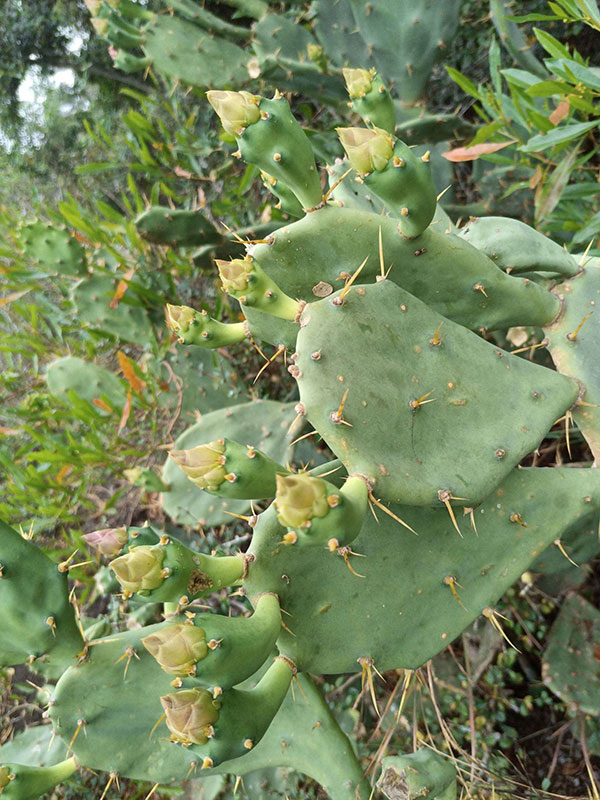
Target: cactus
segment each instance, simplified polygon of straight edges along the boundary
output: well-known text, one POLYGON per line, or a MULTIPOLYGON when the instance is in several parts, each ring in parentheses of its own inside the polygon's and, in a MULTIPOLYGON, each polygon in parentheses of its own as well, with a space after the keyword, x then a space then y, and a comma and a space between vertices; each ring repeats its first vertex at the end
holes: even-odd
POLYGON ((121 383, 117 377, 106 369, 73 356, 68 356, 54 360, 48 366, 46 372, 46 380, 49 391, 58 398, 63 398, 68 401, 70 391, 92 404, 96 400, 102 401, 102 405, 94 404, 100 414, 107 414, 106 407, 113 408, 116 413, 120 413, 126 400, 126 393, 121 383))
POLYGON ((581 258, 579 265, 579 272, 551 290, 563 302, 563 313, 552 323, 543 329, 548 339, 548 348, 558 372, 578 378, 584 391, 577 407, 572 410, 573 419, 585 437, 597 463, 600 459, 600 375, 597 359, 600 323, 596 309, 600 296, 600 258, 581 258))
POLYGON ((422 749, 408 755, 388 756, 382 760, 382 773, 377 785, 388 800, 411 800, 418 797, 428 800, 457 800, 457 784, 456 769, 450 761, 432 750, 422 749))
POLYGON ((151 242, 185 247, 219 243, 223 238, 216 229, 200 211, 191 211, 159 206, 152 206, 136 218, 135 224, 140 235, 151 242))
MULTIPOLYGON (((106 557, 121 588, 119 601, 134 608, 136 628, 98 636, 100 630, 77 625, 64 572, 12 530, 0 528, 0 599, 7 620, 0 632, 1 664, 26 663, 56 681, 48 712, 55 731, 83 767, 171 785, 198 771, 208 776, 287 764, 315 776, 336 800, 368 800, 373 787, 307 676, 299 677, 309 696, 308 708, 296 709, 288 694, 295 672, 332 676, 362 668, 417 670, 482 614, 490 619, 500 597, 554 542, 589 527, 600 512, 600 470, 580 466, 542 468, 521 466, 561 417, 573 415, 593 448, 597 445, 597 326, 592 312, 598 293, 596 260, 579 262, 524 226, 497 221, 473 223, 461 234, 438 208, 428 163, 387 131, 364 128, 342 132, 359 190, 323 191, 311 145, 284 100, 218 90, 209 96, 227 130, 237 138, 244 158, 260 167, 275 163, 273 174, 296 198, 304 216, 217 265, 225 291, 240 305, 242 322, 224 324, 186 306, 168 306, 168 326, 187 348, 237 346, 257 332, 278 346, 274 355, 288 358, 289 381, 279 395, 290 402, 263 400, 213 410, 177 439, 163 471, 163 508, 176 522, 191 525, 224 524, 233 514, 248 522, 253 532, 247 552, 212 556, 152 526, 103 528, 84 537, 97 558, 106 557), (544 327, 557 370, 517 357, 478 335, 516 325, 544 327), (292 464, 292 441, 306 418, 334 458, 311 470, 292 464), (231 617, 198 607, 213 592, 227 610, 227 589, 247 597, 254 610, 231 617), (558 288, 547 275, 567 277, 558 288), (163 621, 156 622, 157 604, 162 604, 163 621)), ((455 797, 454 772, 426 752, 387 759, 380 786, 391 797, 455 797)), ((87 302, 96 316, 115 286, 112 275, 91 276, 74 288, 83 312, 87 302)), ((573 685, 560 672, 579 655, 560 648, 561 667, 546 671, 553 687, 564 681, 579 710, 592 709, 589 682, 573 685)), ((11 758, 0 773, 7 793, 16 760, 11 758)), ((314 65, 323 69, 322 53, 313 51, 314 65)), ((192 7, 182 0, 175 7, 187 15, 192 7)))
POLYGON ((119 282, 118 278, 110 275, 97 273, 76 283, 71 290, 71 298, 76 310, 77 317, 80 323, 87 324, 125 341, 140 343, 152 342, 155 338, 153 328, 145 308, 138 302, 132 302, 129 296, 122 298, 116 303, 114 300, 119 282))
POLYGON ((600 674, 597 647, 600 635, 600 612, 585 599, 572 593, 565 601, 551 629, 543 659, 543 678, 546 685, 568 705, 571 714, 586 714, 597 716, 600 712, 599 694, 600 674))
POLYGON ((22 226, 20 236, 23 249, 26 255, 34 260, 45 271, 53 275, 59 274, 76 277, 86 275, 88 270, 84 247, 64 228, 36 221, 22 226))
MULTIPOLYGON (((116 50, 113 55, 115 66, 127 72, 142 71, 150 66, 175 80, 203 88, 216 86, 241 87, 258 77, 283 89, 317 97, 324 102, 337 103, 344 99, 343 68, 376 69, 385 83, 392 86, 408 114, 412 116, 410 107, 421 98, 431 71, 453 38, 459 23, 459 2, 454 0, 441 11, 429 0, 411 0, 398 9, 381 0, 366 5, 355 0, 315 1, 312 6, 313 30, 298 25, 291 12, 273 13, 264 5, 247 10, 247 15, 256 19, 252 30, 232 24, 210 12, 195 0, 163 0, 170 14, 152 13, 138 6, 132 14, 129 2, 104 2, 88 6, 98 34, 106 38, 116 50)), ((393 112, 390 108, 386 117, 393 125, 393 112)))

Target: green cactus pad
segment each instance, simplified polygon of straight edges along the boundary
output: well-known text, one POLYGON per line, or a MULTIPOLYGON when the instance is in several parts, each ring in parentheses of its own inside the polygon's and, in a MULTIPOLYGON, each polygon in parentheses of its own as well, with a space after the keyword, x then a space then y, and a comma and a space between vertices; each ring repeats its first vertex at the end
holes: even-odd
POLYGON ((269 85, 317 98, 322 102, 335 102, 344 99, 343 83, 338 75, 331 74, 310 58, 309 49, 316 46, 316 40, 302 25, 298 25, 294 17, 278 13, 268 13, 255 25, 253 47, 260 66, 261 76, 269 85))
MULTIPOLYGON (((118 377, 104 368, 76 357, 68 356, 54 360, 47 366, 46 379, 49 391, 58 398, 68 400, 68 391, 74 391, 76 395, 90 403, 97 399, 102 400, 118 412, 122 411, 126 398, 126 393, 118 377)), ((109 413, 97 406, 98 412, 102 414, 109 413)))
POLYGON ((460 4, 459 0, 450 0, 441 6, 430 0, 416 0, 398 5, 385 0, 372 0, 368 3, 358 0, 349 0, 356 24, 365 42, 369 43, 368 52, 370 59, 368 64, 352 64, 352 66, 375 66, 385 81, 393 81, 395 93, 406 103, 413 103, 420 98, 434 64, 443 56, 458 27, 460 4))
POLYGON ((246 569, 246 561, 242 555, 220 557, 201 553, 191 550, 179 541, 163 534, 156 543, 147 543, 146 537, 151 536, 155 533, 152 528, 141 528, 139 539, 134 532, 126 548, 119 557, 110 562, 110 567, 125 590, 148 603, 167 602, 177 603, 184 596, 190 600, 207 596, 222 588, 232 586, 240 581, 246 569), (131 577, 128 565, 140 553, 154 560, 155 565, 151 571, 146 571, 152 579, 141 583, 138 574, 131 577))
POLYGON ((372 74, 372 87, 362 95, 356 98, 351 95, 350 106, 363 120, 367 125, 371 124, 393 134, 395 127, 396 115, 392 97, 378 74, 372 74))
POLYGON ((250 79, 245 65, 249 60, 249 55, 237 45, 222 38, 213 36, 188 20, 169 15, 155 15, 153 19, 144 29, 145 38, 142 48, 154 68, 173 78, 194 86, 205 87, 229 85, 237 85, 250 79))
POLYGON ((276 346, 283 344, 289 350, 294 351, 297 335, 299 331, 299 324, 291 320, 285 320, 262 311, 258 308, 244 305, 243 312, 246 318, 248 330, 252 338, 276 346))
POLYGON ((127 297, 121 299, 113 309, 110 305, 118 286, 119 278, 103 274, 96 274, 77 283, 73 288, 71 297, 76 309, 78 319, 80 323, 85 323, 104 331, 122 340, 144 345, 154 340, 154 333, 145 309, 138 304, 129 304, 130 292, 126 293, 127 297))
POLYGON ((381 761, 381 775, 376 787, 390 800, 410 800, 414 798, 423 798, 423 800, 457 800, 457 777, 456 768, 451 759, 429 749, 424 748, 408 755, 388 756, 381 761))
POLYGON ((512 274, 536 271, 548 272, 566 276, 573 276, 580 270, 576 259, 558 244, 519 220, 499 217, 484 217, 472 220, 464 227, 460 229, 460 235, 467 241, 488 256, 498 267, 512 274))
POLYGON ((72 757, 53 766, 43 767, 30 766, 17 763, 8 763, 0 761, 0 779, 7 775, 8 784, 4 784, 4 779, 0 784, 0 793, 4 800, 35 800, 69 778, 76 770, 78 766, 76 759, 72 757))
POLYGON ((497 348, 440 315, 388 280, 373 285, 352 287, 340 306, 334 303, 339 293, 305 308, 297 343, 298 356, 290 370, 296 378, 307 417, 350 473, 361 473, 370 480, 377 498, 416 505, 439 504, 444 491, 472 506, 482 500, 524 456, 535 449, 554 423, 577 398, 578 388, 576 382, 497 348), (344 397, 343 421, 333 418, 344 397), (379 363, 377 353, 385 354, 379 363))
MULTIPOLYGON (((282 764, 311 776, 327 789, 333 800, 356 800, 356 786, 361 786, 360 800, 367 800, 370 790, 362 780, 363 771, 355 757, 349 741, 340 729, 321 694, 307 675, 298 675, 302 691, 294 696, 290 690, 263 738, 244 755, 205 771, 195 770, 192 763, 198 760, 194 752, 167 741, 164 725, 149 736, 160 715, 159 697, 173 691, 170 678, 142 646, 141 639, 149 632, 147 628, 113 636, 93 649, 91 661, 67 672, 57 687, 56 703, 50 712, 57 731, 67 743, 77 726, 77 718, 86 719, 86 735, 78 736, 73 749, 82 762, 107 772, 117 768, 120 776, 166 783, 184 779, 190 775, 244 774, 282 764), (124 659, 117 662, 130 645, 140 658, 132 657, 127 675, 124 677, 124 659), (146 702, 139 704, 139 685, 147 686, 146 702), (98 681, 99 697, 89 691, 89 680, 98 681), (105 708, 100 707, 102 698, 109 698, 105 708)), ((245 681, 241 688, 253 689, 265 670, 264 666, 256 677, 245 681)))
POLYGON ((20 664, 31 658, 32 669, 49 677, 58 677, 65 668, 72 664, 83 648, 83 640, 76 624, 74 611, 68 597, 67 575, 58 571, 57 565, 52 561, 31 541, 24 538, 11 528, 0 521, 0 606, 2 610, 2 624, 0 628, 0 665, 5 666, 20 664))
POLYGON ((7 763, 13 763, 36 767, 47 767, 56 765, 64 759, 66 754, 66 744, 53 734, 52 726, 43 724, 31 727, 19 732, 9 741, 0 747, 0 765, 7 763))
MULTIPOLYGON (((258 401, 220 409, 202 417, 200 421, 188 429, 175 441, 173 449, 184 450, 220 438, 225 432, 244 445, 248 444, 255 447, 277 462, 284 464, 291 458, 289 446, 294 437, 298 435, 298 427, 287 433, 296 415, 294 403, 284 404, 273 401, 258 401)), ((245 515, 250 509, 250 502, 243 500, 232 500, 218 498, 194 486, 170 457, 165 464, 162 475, 164 482, 170 485, 170 491, 162 495, 163 508, 175 523, 186 525, 215 525, 224 524, 233 520, 227 511, 245 515)))
POLYGON ((79 243, 65 228, 39 222, 35 222, 23 226, 21 230, 21 239, 23 248, 27 255, 37 261, 43 270, 51 274, 57 274, 73 276, 84 276, 87 272, 87 266, 85 250, 79 243))
POLYGON ((393 157, 382 170, 371 172, 365 179, 365 185, 384 201, 394 217, 398 219, 398 229, 403 236, 413 241, 427 229, 433 218, 436 208, 436 192, 431 172, 431 166, 428 162, 429 156, 418 157, 412 149, 401 140, 397 140, 394 146, 393 157))
POLYGON ((155 243, 181 247, 201 246, 208 244, 220 244, 224 238, 201 212, 160 206, 152 206, 136 218, 135 225, 137 230, 143 238, 155 243))
POLYGON ((155 363, 154 370, 162 380, 162 387, 168 382, 168 390, 159 395, 159 404, 174 409, 178 407, 180 400, 179 391, 173 379, 173 373, 181 382, 181 414, 183 419, 193 419, 193 414, 197 411, 203 414, 231 405, 237 404, 241 398, 239 390, 235 385, 226 359, 219 359, 215 367, 213 363, 213 354, 207 350, 199 348, 189 348, 176 346, 159 364, 155 363))
POLYGON ((580 596, 573 594, 566 599, 547 637, 547 644, 543 659, 542 670, 543 679, 547 686, 567 704, 572 712, 598 716, 600 712, 600 662, 598 658, 598 650, 600 646, 600 612, 592 605, 580 596))
POLYGON ((418 238, 408 241, 397 231, 397 220, 348 208, 326 207, 309 214, 302 219, 273 233, 270 244, 260 244, 251 248, 251 255, 286 295, 310 302, 342 287, 341 273, 352 274, 368 255, 368 260, 360 274, 360 283, 372 282, 380 272, 379 231, 381 227, 384 268, 390 267, 389 280, 399 285, 445 316, 471 329, 493 329, 521 325, 543 325, 554 319, 560 308, 560 302, 543 288, 527 280, 506 275, 483 254, 459 237, 443 233, 448 228, 435 223, 418 238))
MULTIPOLYGON (((259 596, 254 614, 250 618, 238 617, 232 618, 217 614, 195 614, 192 626, 190 618, 183 616, 169 618, 166 622, 144 628, 143 643, 147 650, 152 647, 152 639, 162 635, 174 626, 199 628, 204 632, 206 641, 205 654, 196 664, 196 672, 191 676, 194 686, 202 686, 212 690, 216 686, 226 689, 238 684, 250 677, 265 663, 279 635, 281 618, 278 599, 273 593, 259 596)), ((170 672, 171 676, 178 674, 187 682, 187 677, 180 672, 170 672)))
MULTIPOLYGON (((65 672, 56 686, 49 714, 57 734, 70 742, 78 726, 85 727, 85 734, 76 737, 72 750, 75 756, 89 767, 139 779, 168 783, 183 779, 208 756, 218 765, 230 758, 239 758, 249 751, 244 742, 249 739, 257 745, 285 697, 292 673, 289 664, 280 658, 273 662, 257 686, 250 690, 226 689, 218 698, 220 705, 218 718, 214 724, 216 735, 205 744, 185 747, 170 741, 164 722, 155 727, 162 714, 160 698, 177 691, 171 684, 172 676, 163 671, 141 643, 145 628, 117 634, 95 644, 85 662, 65 672), (125 675, 125 658, 133 650, 138 658, 132 655, 125 675), (140 686, 146 687, 144 703, 140 704, 140 686)), ((184 680, 187 689, 195 686, 194 678, 184 680)))
POLYGON ((597 463, 600 463, 600 363, 598 356, 600 345, 600 258, 590 258, 579 274, 556 287, 553 292, 564 299, 564 311, 554 323, 543 330, 549 341, 548 348, 558 371, 577 379, 585 390, 580 404, 573 410, 573 418, 585 437, 597 463))
POLYGON ((556 596, 577 588, 589 578, 590 570, 586 563, 592 561, 600 552, 600 543, 598 535, 600 524, 600 519, 598 515, 590 517, 567 530, 561 537, 560 542, 564 551, 554 544, 541 554, 531 565, 529 569, 535 576, 535 583, 541 590, 552 596, 556 596), (569 561, 564 552, 566 552, 568 556, 575 564, 569 561))
MULTIPOLYGON (((302 673, 298 678, 298 692, 290 691, 264 737, 254 749, 240 759, 230 761, 210 773, 223 772, 240 775, 275 767, 280 765, 310 776, 323 786, 332 800, 370 800, 371 789, 363 775, 363 770, 354 753, 351 744, 340 728, 319 690, 308 675, 302 673)), ((249 687, 257 683, 254 677, 243 685, 249 687)))
POLYGON ((464 539, 456 532, 446 510, 392 505, 391 510, 419 534, 415 536, 377 508, 378 523, 368 513, 361 534, 352 544, 352 550, 364 557, 349 555, 350 565, 362 578, 350 572, 341 556, 316 548, 298 549, 281 544, 285 530, 277 521, 274 506, 262 514, 254 531, 250 552, 256 556, 244 585, 250 594, 267 589, 278 593, 289 633, 284 630, 278 642, 279 649, 293 659, 300 670, 322 675, 357 671, 357 658, 372 658, 377 669, 417 668, 444 648, 487 607, 492 606, 528 567, 530 562, 575 522, 597 512, 600 505, 600 471, 592 469, 516 469, 474 512, 475 532, 468 516, 457 515, 464 539), (456 588, 460 603, 445 580, 450 576, 463 588, 456 588), (518 513, 522 525, 509 518, 518 513))
POLYGON ((259 107, 262 118, 246 127, 237 140, 243 159, 248 163, 254 164, 278 180, 282 181, 296 196, 303 208, 308 209, 321 203, 322 194, 319 176, 309 140, 292 113, 288 101, 282 96, 272 99, 260 98, 259 107))

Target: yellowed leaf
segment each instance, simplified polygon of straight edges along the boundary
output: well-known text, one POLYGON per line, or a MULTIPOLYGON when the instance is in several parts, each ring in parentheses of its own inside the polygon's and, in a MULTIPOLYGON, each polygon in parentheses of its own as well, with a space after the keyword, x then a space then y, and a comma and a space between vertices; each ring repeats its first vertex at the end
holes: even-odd
POLYGON ((15 292, 4 297, 0 298, 0 307, 7 305, 25 295, 29 290, 24 290, 26 291, 15 292))
POLYGON ((125 378, 128 382, 132 391, 138 394, 145 388, 145 382, 138 377, 135 371, 134 362, 130 359, 121 351, 117 353, 119 364, 125 378))
POLYGON ((3 435, 16 435, 20 433, 19 429, 14 429, 2 426, 0 426, 0 434, 3 435))
POLYGON ((72 471, 72 465, 68 464, 64 464, 58 473, 56 477, 57 483, 61 484, 66 476, 72 471))
POLYGON ((109 413, 112 413, 112 409, 106 402, 99 398, 95 398, 91 401, 95 406, 109 413))
POLYGON ((130 415, 131 409, 131 401, 132 397, 131 392, 128 392, 126 400, 118 427, 117 434, 120 434, 125 427, 128 421, 130 415))
POLYGON ((476 160, 480 156, 496 152, 514 143, 515 140, 501 142, 491 142, 478 144, 470 147, 461 147, 442 153, 443 157, 452 162, 460 162, 476 160))
POLYGON ((128 288, 128 284, 129 280, 133 277, 134 273, 134 269, 130 269, 119 282, 115 291, 115 293, 109 305, 113 309, 117 307, 121 299, 124 295, 128 288))

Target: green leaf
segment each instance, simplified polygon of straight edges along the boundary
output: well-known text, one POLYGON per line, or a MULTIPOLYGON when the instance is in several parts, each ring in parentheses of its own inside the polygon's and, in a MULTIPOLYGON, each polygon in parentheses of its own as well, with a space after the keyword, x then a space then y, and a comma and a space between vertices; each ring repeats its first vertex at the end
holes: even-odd
POLYGON ((534 27, 533 31, 538 41, 545 50, 554 58, 570 58, 570 53, 567 47, 550 34, 543 30, 534 27))
POLYGON ((500 48, 495 36, 492 35, 488 54, 489 68, 490 75, 494 89, 497 95, 500 95, 502 91, 501 75, 500 74, 501 61, 500 48))
POLYGON ((583 135, 600 124, 600 120, 589 122, 572 124, 556 128, 545 134, 538 135, 533 137, 524 145, 518 148, 521 152, 540 152, 549 149, 577 138, 583 135))
POLYGON ((539 81, 538 77, 532 73, 524 70, 513 68, 502 69, 502 75, 506 78, 509 83, 525 89, 539 81))
POLYGON ((536 194, 535 211, 536 226, 542 224, 550 215, 558 203, 564 189, 568 183, 577 158, 579 146, 576 146, 560 163, 558 167, 553 171, 550 177, 544 184, 541 190, 536 194))
POLYGON ((480 92, 473 82, 459 71, 452 67, 446 65, 446 69, 452 80, 456 83, 469 95, 477 99, 482 100, 482 97, 480 92))
POLYGON ((540 21, 553 21, 559 18, 554 15, 547 15, 535 13, 530 14, 516 16, 505 17, 514 22, 518 23, 522 23, 540 21))
POLYGON ((571 89, 567 85, 556 80, 548 80, 546 81, 541 81, 529 86, 526 90, 527 94, 533 97, 546 97, 558 95, 561 96, 566 94, 571 89))
POLYGON ((75 167, 75 174, 91 174, 104 172, 110 170, 120 169, 124 165, 112 162, 92 162, 75 167))
POLYGON ((497 131, 503 127, 503 123, 501 120, 497 120, 479 128, 475 136, 468 146, 470 147, 485 142, 497 131))

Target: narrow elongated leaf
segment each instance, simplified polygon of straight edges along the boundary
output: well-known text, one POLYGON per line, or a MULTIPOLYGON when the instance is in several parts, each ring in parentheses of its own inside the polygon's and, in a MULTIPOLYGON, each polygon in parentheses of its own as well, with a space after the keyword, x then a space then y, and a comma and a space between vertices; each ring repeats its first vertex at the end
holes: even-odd
POLYGON ((600 119, 595 121, 583 123, 577 123, 555 128, 547 133, 532 137, 527 143, 519 148, 523 152, 539 152, 550 149, 556 146, 573 140, 583 135, 600 124, 600 119))

